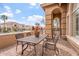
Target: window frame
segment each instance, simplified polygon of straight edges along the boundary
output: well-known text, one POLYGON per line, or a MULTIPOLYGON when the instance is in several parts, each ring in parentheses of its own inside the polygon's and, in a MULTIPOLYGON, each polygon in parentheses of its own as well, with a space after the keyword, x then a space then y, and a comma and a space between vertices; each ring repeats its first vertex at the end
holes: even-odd
POLYGON ((79 30, 79 25, 78 27, 79 23, 79 8, 74 11, 76 12, 73 12, 73 24, 74 24, 75 21, 75 25, 71 25, 73 26, 73 30, 75 27, 75 31, 74 29, 73 32, 73 36, 76 36, 74 37, 79 38, 79 33, 77 33, 79 30), (78 23, 77 24, 77 22, 78 22, 78 23))

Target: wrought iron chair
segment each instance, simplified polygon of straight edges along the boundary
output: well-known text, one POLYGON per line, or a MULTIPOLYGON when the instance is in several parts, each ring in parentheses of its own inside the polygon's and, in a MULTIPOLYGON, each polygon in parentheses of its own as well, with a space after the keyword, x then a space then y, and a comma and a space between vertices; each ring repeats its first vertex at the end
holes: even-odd
POLYGON ((23 47, 26 43, 27 42, 22 42, 18 41, 18 39, 23 38, 24 38, 24 36, 21 32, 20 34, 16 34, 15 36, 17 44, 16 46, 16 50, 17 52, 17 48, 20 43, 22 45, 22 49, 23 47))
POLYGON ((59 55, 59 51, 57 47, 57 43, 59 39, 59 35, 54 34, 54 38, 52 40, 49 36, 45 39, 48 39, 44 42, 43 46, 42 55, 45 53, 43 52, 47 50, 45 49, 54 50, 55 54, 58 55, 59 55))
POLYGON ((29 33, 26 33, 26 36, 31 36, 31 35, 30 31, 29 33))

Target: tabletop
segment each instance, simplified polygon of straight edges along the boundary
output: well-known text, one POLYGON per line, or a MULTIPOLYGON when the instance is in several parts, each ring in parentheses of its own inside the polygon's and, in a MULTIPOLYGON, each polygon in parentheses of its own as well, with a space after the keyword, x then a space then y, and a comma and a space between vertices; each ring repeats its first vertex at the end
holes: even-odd
POLYGON ((46 38, 48 36, 45 34, 40 34, 39 38, 35 37, 35 35, 30 36, 19 39, 16 40, 18 41, 31 43, 35 43, 36 44, 40 42, 46 38))

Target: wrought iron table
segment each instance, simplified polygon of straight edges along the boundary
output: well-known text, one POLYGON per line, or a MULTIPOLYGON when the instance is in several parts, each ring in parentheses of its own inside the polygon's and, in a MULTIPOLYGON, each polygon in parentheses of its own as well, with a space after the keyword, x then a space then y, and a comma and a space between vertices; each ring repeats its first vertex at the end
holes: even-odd
POLYGON ((27 50, 28 45, 32 45, 34 48, 35 54, 36 56, 36 45, 40 43, 41 41, 45 41, 43 40, 48 36, 45 34, 40 34, 39 38, 38 38, 33 35, 28 37, 20 38, 22 39, 17 39, 17 41, 22 43, 22 51, 21 55, 23 55, 23 53, 25 50, 26 48, 27 50), (25 43, 24 45, 23 43, 25 42, 27 45, 25 49, 24 47, 25 43))

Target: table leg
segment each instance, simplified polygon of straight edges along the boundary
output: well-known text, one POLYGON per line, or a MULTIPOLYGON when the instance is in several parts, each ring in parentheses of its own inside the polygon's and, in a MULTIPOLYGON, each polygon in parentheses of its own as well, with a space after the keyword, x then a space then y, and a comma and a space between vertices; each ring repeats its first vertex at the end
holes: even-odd
POLYGON ((42 57, 44 53, 44 44, 43 42, 42 49, 42 57))
POLYGON ((16 45, 16 51, 17 53, 18 44, 17 42, 16 45))
POLYGON ((36 55, 36 46, 34 45, 35 57, 36 55))
POLYGON ((44 53, 44 48, 42 46, 42 57, 44 53))
POLYGON ((22 43, 22 52, 21 54, 22 56, 24 51, 26 51, 24 50, 28 48, 28 43, 26 47, 26 48, 23 49, 23 48, 25 44, 23 45, 22 43))
POLYGON ((16 47, 16 53, 18 48, 18 43, 19 43, 17 40, 16 47))
POLYGON ((22 50, 21 55, 23 55, 23 47, 24 45, 22 43, 22 50))

